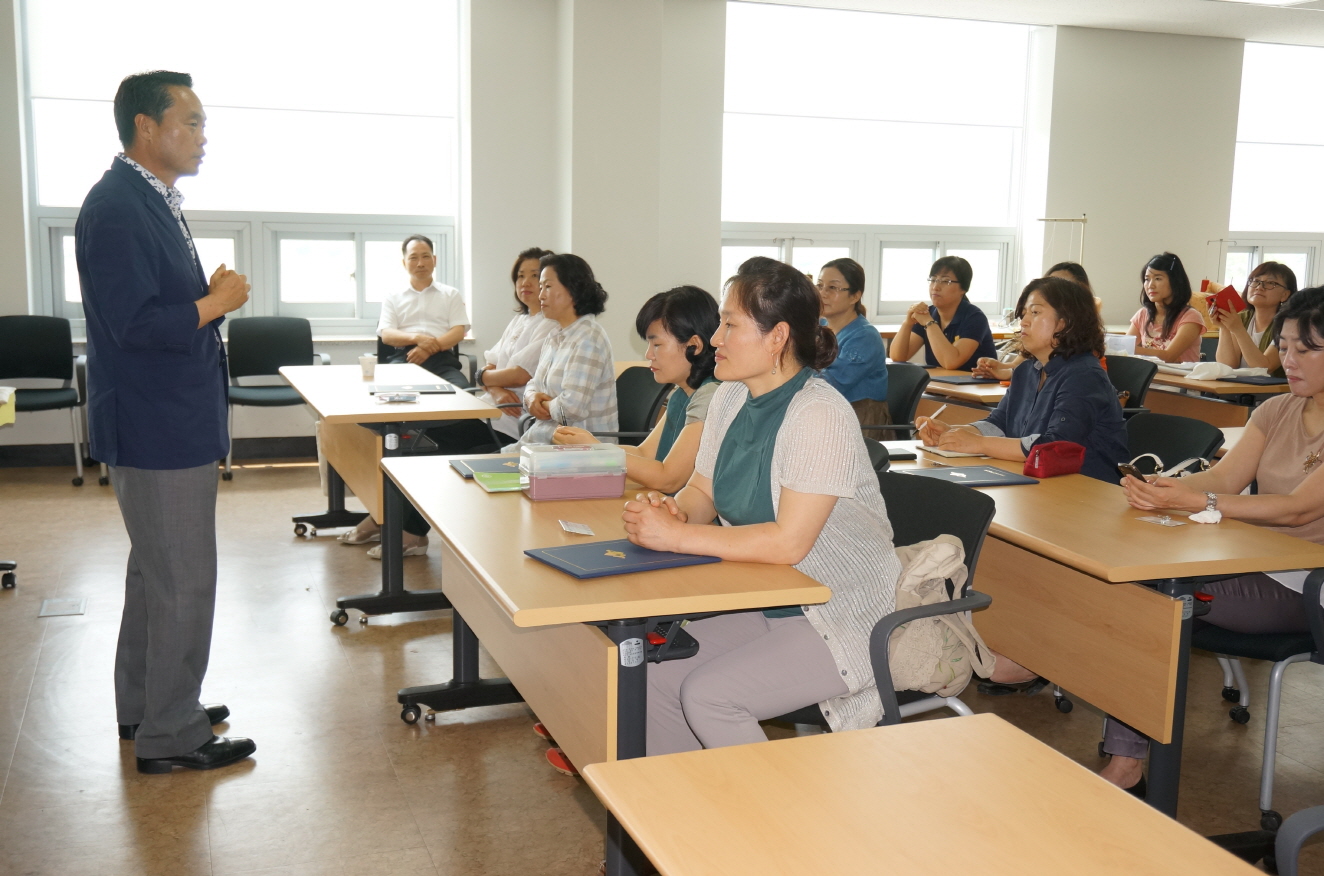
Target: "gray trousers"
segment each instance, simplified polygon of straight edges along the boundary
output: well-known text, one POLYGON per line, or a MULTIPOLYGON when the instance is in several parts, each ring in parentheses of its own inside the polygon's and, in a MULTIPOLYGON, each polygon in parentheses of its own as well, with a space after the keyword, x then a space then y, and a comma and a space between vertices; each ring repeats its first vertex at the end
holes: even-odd
POLYGON ((805 617, 767 618, 759 611, 716 616, 686 625, 686 631, 701 643, 699 653, 693 658, 648 665, 647 754, 652 755, 765 741, 767 737, 758 722, 849 692, 826 644, 805 617))
MULTIPOLYGON (((1202 585, 1201 590, 1214 596, 1210 612, 1202 619, 1207 623, 1236 632, 1248 633, 1301 632, 1309 631, 1301 595, 1264 574, 1256 573, 1202 585)), ((1139 759, 1147 755, 1149 738, 1127 725, 1110 717, 1106 720, 1103 749, 1105 753, 1139 759)))
POLYGON ((111 477, 131 544, 126 577, 125 598, 114 671, 118 722, 139 725, 135 743, 137 757, 171 757, 194 750, 214 736, 199 699, 208 663, 214 613, 217 571, 215 514, 218 471, 215 462, 194 468, 175 470, 151 470, 112 466, 111 477))

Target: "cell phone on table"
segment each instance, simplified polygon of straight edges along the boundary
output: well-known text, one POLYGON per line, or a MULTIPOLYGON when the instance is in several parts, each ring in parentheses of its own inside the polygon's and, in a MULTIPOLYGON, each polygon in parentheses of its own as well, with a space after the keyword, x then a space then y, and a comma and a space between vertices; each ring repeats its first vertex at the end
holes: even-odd
POLYGON ((1142 481, 1146 481, 1146 476, 1141 472, 1139 468, 1131 463, 1124 462, 1117 464, 1117 468, 1122 475, 1128 475, 1136 478, 1142 481))

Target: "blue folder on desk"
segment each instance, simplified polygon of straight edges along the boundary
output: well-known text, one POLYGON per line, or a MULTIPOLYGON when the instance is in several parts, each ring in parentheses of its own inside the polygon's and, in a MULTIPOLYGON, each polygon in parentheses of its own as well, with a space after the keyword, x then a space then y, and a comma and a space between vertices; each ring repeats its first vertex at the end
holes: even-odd
POLYGON ((557 547, 525 550, 525 554, 575 577, 582 579, 720 562, 720 558, 716 557, 651 550, 622 539, 618 540, 583 543, 557 547))
POLYGON ((992 378, 969 375, 945 375, 931 378, 933 382, 938 383, 957 385, 982 385, 986 384, 990 385, 997 384, 1001 382, 998 378, 992 378))
POLYGON ((1038 484, 1038 479, 1011 472, 993 466, 978 465, 974 466, 894 469, 895 471, 907 474, 934 478, 965 486, 974 487, 1002 485, 1038 484))
POLYGON ((1221 378, 1222 382, 1227 382, 1266 386, 1273 385, 1286 385, 1288 382, 1286 377, 1276 377, 1268 375, 1253 375, 1249 376, 1237 376, 1221 378))
POLYGON ((472 479, 475 472, 503 473, 518 472, 520 457, 515 455, 486 458, 452 459, 449 464, 466 479, 472 479))

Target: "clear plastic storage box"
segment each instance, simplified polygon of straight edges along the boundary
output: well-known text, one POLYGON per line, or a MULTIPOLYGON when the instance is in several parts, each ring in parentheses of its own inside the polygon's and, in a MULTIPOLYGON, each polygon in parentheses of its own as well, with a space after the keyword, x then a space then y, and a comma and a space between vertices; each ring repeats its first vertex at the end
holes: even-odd
POLYGON ((625 484, 625 451, 617 444, 595 444, 591 445, 527 445, 521 448, 520 463, 521 486, 532 500, 617 498, 623 495, 625 484))

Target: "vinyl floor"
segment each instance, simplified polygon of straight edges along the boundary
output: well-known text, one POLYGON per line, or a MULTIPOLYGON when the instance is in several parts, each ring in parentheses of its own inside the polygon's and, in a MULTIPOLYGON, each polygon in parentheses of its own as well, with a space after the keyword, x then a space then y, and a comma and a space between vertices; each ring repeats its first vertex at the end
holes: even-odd
MULTIPOLYGON (((95 483, 74 489, 64 468, 0 468, 0 558, 19 561, 19 588, 0 593, 0 873, 33 876, 233 876, 414 876, 418 874, 594 874, 601 859, 605 813, 584 783, 548 768, 527 707, 512 705, 437 715, 434 723, 403 724, 394 696, 398 688, 450 677, 450 613, 396 614, 335 628, 327 619, 337 596, 378 590, 380 567, 358 547, 294 536, 289 516, 325 508, 315 465, 297 462, 244 465, 219 490, 220 583, 214 641, 204 701, 228 703, 234 715, 218 732, 253 737, 259 748, 253 760, 220 771, 151 776, 136 773, 131 746, 116 737, 111 674, 128 542, 111 489, 95 483), (85 615, 38 618, 43 598, 87 598, 85 615)), ((1180 820, 1200 834, 1255 830, 1267 665, 1251 663, 1252 720, 1245 726, 1229 721, 1216 661, 1198 653, 1192 664, 1180 820)), ((1324 802, 1324 667, 1308 664, 1287 671, 1274 806, 1285 814, 1324 802)), ((988 698, 970 688, 963 699, 976 710, 995 712, 1089 768, 1098 769, 1099 714, 1081 703, 1068 715, 1054 709, 1051 696, 988 698)), ((440 560, 433 554, 405 561, 409 587, 440 587, 440 560)), ((1324 874, 1324 842, 1306 849, 1301 873, 1324 874)), ((771 736, 795 733, 796 727, 770 725, 771 736)))

